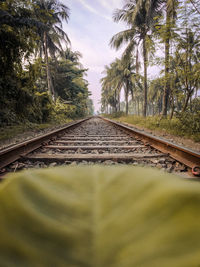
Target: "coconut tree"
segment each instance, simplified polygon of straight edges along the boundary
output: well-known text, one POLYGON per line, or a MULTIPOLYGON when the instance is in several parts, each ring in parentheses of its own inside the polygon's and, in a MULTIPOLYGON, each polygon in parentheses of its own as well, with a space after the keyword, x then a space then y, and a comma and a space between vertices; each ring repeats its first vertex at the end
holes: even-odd
POLYGON ((120 60, 116 59, 115 61, 110 64, 110 66, 105 66, 105 68, 104 72, 103 72, 106 76, 101 79, 102 89, 102 102, 103 106, 107 109, 108 112, 108 107, 106 107, 110 104, 115 110, 116 111, 119 109, 120 105, 120 94, 122 86, 122 81, 120 75, 119 76, 120 72, 118 62, 120 60))
POLYGON ((39 32, 39 36, 40 36, 38 49, 36 50, 37 54, 39 51, 41 56, 44 54, 45 61, 46 65, 47 81, 49 94, 55 99, 55 92, 54 87, 52 81, 50 69, 49 64, 49 56, 55 58, 56 53, 62 54, 63 50, 62 43, 71 43, 67 35, 62 28, 62 20, 68 21, 69 17, 69 11, 68 7, 57 0, 33 0, 34 10, 35 16, 42 22, 46 24, 46 29, 41 29, 39 32))
POLYGON ((121 59, 116 59, 115 61, 111 63, 109 67, 106 67, 106 72, 105 70, 106 75, 101 81, 103 90, 107 92, 110 92, 110 100, 112 100, 112 104, 116 107, 116 103, 120 104, 120 94, 123 87, 124 91, 126 106, 126 114, 128 114, 128 110, 129 96, 131 93, 133 89, 133 76, 136 75, 135 71, 136 67, 133 62, 132 58, 128 59, 125 57, 121 59))
POLYGON ((64 57, 69 60, 75 63, 76 63, 80 64, 79 60, 82 56, 82 54, 78 51, 73 51, 68 47, 67 47, 64 54, 64 57))
MULTIPOLYGON (((176 10, 180 4, 181 3, 177 0, 164 0, 163 3, 165 6, 164 11, 165 9, 165 15, 166 21, 164 27, 164 31, 163 38, 165 46, 165 81, 163 99, 163 105, 162 116, 165 117, 167 116, 168 105, 169 101, 170 90, 174 90, 170 87, 170 68, 169 70, 170 62, 170 42, 172 39, 173 28, 175 23, 175 19, 177 14, 176 10)), ((191 4, 192 5, 194 10, 193 12, 200 13, 197 3, 195 0, 190 0, 191 4)), ((187 20, 188 20, 188 16, 187 14, 186 19, 187 20)), ((184 18, 183 17, 182 21, 186 20, 184 18)), ((198 24, 197 20, 195 24, 198 24)), ((190 3, 186 2, 184 2, 188 4, 190 3)), ((187 100, 186 103, 188 102, 187 100)))
POLYGON ((174 24, 174 20, 176 16, 176 9, 178 4, 178 0, 164 0, 163 2, 164 6, 165 20, 164 30, 162 36, 163 42, 164 40, 165 50, 165 78, 164 85, 163 100, 162 117, 166 117, 167 115, 168 105, 169 101, 170 89, 170 69, 169 71, 170 63, 170 43, 172 36, 172 28, 174 24))
POLYGON ((139 46, 142 48, 143 54, 144 76, 144 106, 143 115, 146 116, 147 108, 147 77, 148 55, 148 43, 150 35, 155 26, 157 22, 156 16, 160 15, 161 9, 161 1, 139 0, 140 1, 134 0, 129 0, 124 6, 122 10, 116 10, 114 14, 114 19, 116 22, 123 21, 127 23, 128 29, 119 33, 112 37, 111 41, 111 45, 117 49, 118 49, 125 43, 129 43, 125 50, 124 55, 132 54, 135 47, 139 46))
POLYGON ((133 96, 135 78, 136 74, 135 72, 136 68, 136 67, 131 59, 124 57, 126 58, 122 58, 121 62, 122 74, 122 78, 124 85, 125 100, 126 104, 126 115, 128 115, 129 96, 131 93, 133 96))

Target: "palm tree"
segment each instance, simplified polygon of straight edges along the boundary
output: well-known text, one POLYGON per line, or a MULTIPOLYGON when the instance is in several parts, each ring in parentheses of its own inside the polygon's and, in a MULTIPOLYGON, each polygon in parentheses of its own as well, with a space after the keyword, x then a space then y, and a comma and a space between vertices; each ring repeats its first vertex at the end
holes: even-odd
POLYGON ((148 94, 149 101, 152 105, 149 107, 152 108, 152 115, 155 115, 156 113, 160 114, 162 111, 163 92, 164 78, 164 76, 155 79, 151 81, 149 88, 149 96, 148 94))
POLYGON ((54 58, 56 53, 63 54, 63 48, 61 42, 70 43, 70 41, 67 35, 62 28, 62 21, 64 20, 68 21, 69 15, 69 11, 68 7, 57 0, 33 0, 35 16, 44 23, 46 24, 46 29, 41 29, 39 32, 40 39, 39 41, 40 45, 39 48, 40 55, 44 54, 45 61, 46 65, 47 81, 49 94, 52 96, 53 100, 55 100, 55 92, 51 76, 49 64, 49 55, 54 58))
POLYGON ((134 86, 132 81, 133 81, 136 75, 135 71, 136 67, 133 63, 133 61, 132 60, 125 57, 126 58, 122 58, 121 63, 121 65, 123 69, 122 78, 123 83, 124 81, 124 91, 125 95, 126 109, 126 115, 128 115, 129 96, 129 95, 131 92, 133 96, 133 90, 134 86))
POLYGON ((64 57, 69 60, 73 62, 78 63, 80 64, 79 60, 82 56, 82 54, 78 51, 73 51, 68 47, 67 47, 64 54, 64 57))
POLYGON ((127 23, 129 27, 128 29, 117 34, 111 39, 111 45, 117 49, 121 47, 125 43, 129 43, 124 53, 126 55, 133 53, 133 50, 142 43, 143 56, 144 72, 144 105, 143 116, 146 116, 147 108, 147 72, 148 58, 147 43, 149 38, 149 34, 151 34, 153 28, 157 21, 156 16, 160 15, 161 6, 160 1, 140 0, 129 0, 121 10, 117 10, 114 14, 114 19, 117 23, 121 20, 127 23))
POLYGON ((101 79, 102 89, 102 99, 101 101, 104 108, 108 113, 108 105, 111 105, 115 110, 116 112, 119 107, 119 98, 121 90, 121 86, 118 73, 119 72, 118 67, 118 62, 116 59, 116 61, 110 64, 110 66, 105 66, 105 71, 102 73, 105 73, 107 75, 101 79))
MULTIPOLYGON (((157 11, 159 15, 161 10, 165 10, 165 16, 166 18, 164 35, 163 37, 165 45, 165 80, 163 98, 163 103, 162 116, 165 117, 167 116, 167 112, 169 99, 170 89, 169 68, 170 49, 171 31, 172 26, 174 22, 174 18, 176 17, 176 9, 178 4, 178 0, 157 0, 151 1, 147 0, 145 4, 146 6, 146 10, 149 17, 157 16, 157 11)), ((137 6, 135 10, 135 15, 142 10, 144 4, 144 0, 138 0, 137 2, 137 6)))
POLYGON ((171 36, 172 26, 174 23, 174 19, 176 15, 176 12, 177 0, 166 0, 162 2, 164 2, 166 9, 166 18, 164 35, 165 51, 165 80, 163 98, 163 102, 162 117, 166 117, 167 115, 168 106, 170 91, 170 76, 169 72, 170 58, 170 44, 171 36))
POLYGON ((111 63, 109 67, 106 67, 106 76, 101 80, 102 84, 103 91, 107 93, 108 97, 110 97, 110 102, 108 103, 115 107, 115 110, 117 110, 116 104, 120 107, 120 97, 121 89, 124 88, 125 99, 126 105, 126 114, 128 114, 128 110, 129 96, 133 89, 133 85, 132 80, 133 76, 136 75, 135 71, 136 67, 133 63, 133 62, 132 58, 128 60, 127 59, 126 57, 121 59, 117 59, 112 63, 111 63))

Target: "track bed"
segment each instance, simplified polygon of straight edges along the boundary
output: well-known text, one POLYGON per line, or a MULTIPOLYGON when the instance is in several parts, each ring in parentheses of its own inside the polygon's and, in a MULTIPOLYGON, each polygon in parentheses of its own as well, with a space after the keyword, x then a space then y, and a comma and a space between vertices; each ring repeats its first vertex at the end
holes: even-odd
POLYGON ((68 128, 61 133, 57 133, 53 138, 44 142, 35 149, 27 153, 21 153, 19 159, 4 168, 2 173, 7 172, 11 172, 23 169, 32 168, 39 168, 53 166, 73 165, 82 164, 101 164, 110 165, 119 164, 142 165, 156 167, 160 169, 164 169, 170 172, 187 172, 189 167, 171 157, 168 153, 164 153, 153 147, 146 141, 124 128, 98 117, 93 117, 91 118, 80 122, 68 128))

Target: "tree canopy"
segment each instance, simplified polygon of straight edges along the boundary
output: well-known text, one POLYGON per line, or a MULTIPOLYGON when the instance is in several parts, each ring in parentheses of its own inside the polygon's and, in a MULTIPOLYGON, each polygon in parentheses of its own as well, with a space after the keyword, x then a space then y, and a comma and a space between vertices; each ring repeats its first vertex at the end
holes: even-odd
POLYGON ((6 124, 23 121, 40 122, 45 122, 52 119, 62 109, 64 116, 73 118, 76 117, 85 116, 91 109, 91 104, 87 106, 89 99, 88 83, 86 79, 87 70, 82 67, 80 63, 80 53, 71 51, 69 37, 63 29, 63 20, 68 21, 70 13, 68 7, 57 0, 8 0, 0 0, 0 87, 1 92, 0 97, 0 120, 1 124, 6 124))
POLYGON ((126 103, 126 109, 123 109, 126 113, 130 112, 127 108, 128 103, 132 107, 131 112, 138 115, 143 113, 143 116, 159 114, 163 117, 170 115, 171 119, 176 114, 183 113, 193 109, 192 107, 195 101, 195 107, 200 106, 199 94, 200 78, 200 14, 197 0, 188 1, 164 0, 149 1, 143 0, 127 0, 122 9, 115 10, 113 17, 115 22, 124 21, 126 28, 112 37, 110 43, 112 47, 117 49, 126 45, 122 56, 117 65, 115 61, 105 68, 105 75, 102 85, 102 112, 112 112, 117 111, 113 108, 113 102, 111 96, 115 96, 116 89, 119 100, 122 91, 126 89, 126 83, 119 83, 122 85, 117 87, 116 80, 118 77, 118 65, 122 68, 120 73, 126 72, 127 65, 123 64, 125 57, 128 65, 135 65, 135 74, 132 73, 128 92, 124 94, 124 99, 126 103), (149 73, 152 66, 160 69, 160 73, 156 76, 149 73), (112 80, 110 78, 112 72, 112 80))

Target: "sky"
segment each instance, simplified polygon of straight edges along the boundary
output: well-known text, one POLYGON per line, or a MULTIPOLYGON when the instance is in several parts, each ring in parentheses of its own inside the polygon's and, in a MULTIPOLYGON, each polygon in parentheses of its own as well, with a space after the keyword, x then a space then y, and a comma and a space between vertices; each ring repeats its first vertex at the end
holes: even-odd
POLYGON ((95 107, 95 111, 100 110, 101 88, 100 79, 102 78, 105 65, 109 65, 116 57, 120 57, 122 51, 118 51, 118 52, 110 47, 109 42, 113 35, 124 29, 123 25, 114 22, 112 18, 113 13, 116 8, 122 8, 123 4, 123 0, 62 0, 60 1, 70 8, 70 19, 68 23, 64 23, 64 29, 71 41, 73 51, 80 51, 82 54, 81 62, 85 68, 88 68, 88 74, 86 78, 89 83, 89 89, 92 94, 92 99, 95 107))

